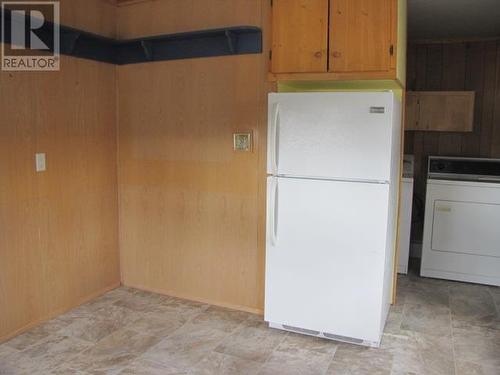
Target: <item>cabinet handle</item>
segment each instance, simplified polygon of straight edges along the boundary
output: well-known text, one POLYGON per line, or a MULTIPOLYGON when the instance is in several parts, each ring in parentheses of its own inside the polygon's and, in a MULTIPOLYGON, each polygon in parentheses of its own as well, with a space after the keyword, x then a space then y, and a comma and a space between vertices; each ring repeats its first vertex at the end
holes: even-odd
POLYGON ((322 52, 320 51, 317 52, 313 55, 317 58, 321 58, 322 56, 322 52))
POLYGON ((332 54, 333 57, 336 58, 340 58, 342 54, 340 53, 342 52, 334 51, 332 54))

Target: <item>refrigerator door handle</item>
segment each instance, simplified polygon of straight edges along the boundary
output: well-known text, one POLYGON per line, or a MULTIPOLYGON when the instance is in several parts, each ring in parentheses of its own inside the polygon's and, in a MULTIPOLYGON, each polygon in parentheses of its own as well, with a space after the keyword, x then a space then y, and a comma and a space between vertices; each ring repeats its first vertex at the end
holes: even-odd
POLYGON ((275 176, 278 172, 279 152, 279 133, 280 121, 279 108, 279 104, 276 104, 274 110, 274 117, 272 125, 273 126, 272 130, 273 138, 273 146, 271 152, 273 173, 275 176))
POLYGON ((276 246, 278 239, 278 205, 279 193, 279 189, 278 185, 279 179, 275 177, 274 179, 273 177, 274 183, 272 202, 272 206, 271 206, 273 211, 270 216, 272 220, 270 227, 271 241, 272 246, 276 246))

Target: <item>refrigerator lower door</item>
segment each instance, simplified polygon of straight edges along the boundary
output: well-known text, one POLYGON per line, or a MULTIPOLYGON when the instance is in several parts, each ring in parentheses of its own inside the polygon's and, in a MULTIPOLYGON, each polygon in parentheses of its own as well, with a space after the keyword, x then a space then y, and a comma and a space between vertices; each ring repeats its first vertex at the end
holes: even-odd
POLYGON ((389 184, 362 183, 273 177, 268 177, 267 234, 265 304, 265 319, 271 326, 338 340, 373 346, 379 346, 383 324, 383 292, 389 200, 389 184))

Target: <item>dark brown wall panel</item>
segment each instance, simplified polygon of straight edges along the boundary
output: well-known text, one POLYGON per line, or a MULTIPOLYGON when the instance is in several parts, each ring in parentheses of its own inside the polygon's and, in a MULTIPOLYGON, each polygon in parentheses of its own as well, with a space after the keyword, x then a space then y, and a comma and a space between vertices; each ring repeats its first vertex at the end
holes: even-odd
MULTIPOLYGON (((407 131, 405 135, 405 153, 415 154, 415 193, 418 199, 425 201, 425 193, 428 155, 482 157, 493 157, 500 158, 500 41, 481 41, 476 42, 438 43, 410 45, 408 51, 408 71, 407 90, 412 91, 435 91, 466 90, 475 91, 474 131, 470 133, 451 133, 407 131)), ((422 223, 418 223, 414 228, 413 236, 417 239, 421 238, 422 223)))

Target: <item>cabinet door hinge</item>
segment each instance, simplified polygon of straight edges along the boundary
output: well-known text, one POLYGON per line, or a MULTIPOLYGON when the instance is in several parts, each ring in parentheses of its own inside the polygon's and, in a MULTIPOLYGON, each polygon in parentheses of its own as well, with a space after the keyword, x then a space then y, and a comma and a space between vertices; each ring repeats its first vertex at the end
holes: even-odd
POLYGON ((390 47, 389 51, 391 56, 395 55, 394 54, 394 46, 392 45, 390 45, 390 47))

